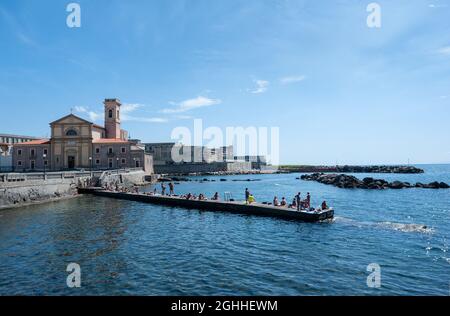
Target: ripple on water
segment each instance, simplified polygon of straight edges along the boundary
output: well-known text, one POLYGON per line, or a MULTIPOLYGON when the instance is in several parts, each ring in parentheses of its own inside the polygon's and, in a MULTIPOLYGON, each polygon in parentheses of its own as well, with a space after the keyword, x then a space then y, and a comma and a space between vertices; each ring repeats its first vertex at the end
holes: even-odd
POLYGON ((290 197, 299 191, 312 193, 314 202, 326 200, 335 207, 337 217, 332 222, 311 224, 240 215, 168 208, 134 202, 112 200, 88 196, 46 205, 39 205, 0 213, 0 294, 74 294, 65 288, 66 267, 69 262, 81 263, 85 284, 76 294, 205 295, 297 295, 436 294, 447 294, 449 272, 448 241, 450 233, 447 213, 450 200, 448 193, 422 190, 412 190, 369 192, 361 190, 346 190, 309 182, 295 180, 296 175, 254 175, 267 181, 247 183, 237 182, 184 183, 177 186, 178 192, 203 192, 210 196, 216 191, 231 191, 235 197, 242 196, 243 189, 248 185, 259 200, 271 200, 274 195, 290 197), (367 265, 376 262, 383 268, 382 288, 375 291, 366 287, 367 265))

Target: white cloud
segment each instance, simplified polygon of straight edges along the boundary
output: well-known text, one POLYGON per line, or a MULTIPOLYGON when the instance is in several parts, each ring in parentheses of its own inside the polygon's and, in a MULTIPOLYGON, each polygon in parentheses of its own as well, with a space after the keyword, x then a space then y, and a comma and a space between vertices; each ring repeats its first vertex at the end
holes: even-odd
POLYGON ((82 113, 86 113, 88 111, 86 107, 82 106, 75 106, 74 108, 76 112, 82 113))
POLYGON ((446 5, 441 5, 437 4, 439 5, 433 4, 429 4, 428 7, 431 8, 443 8, 448 6, 446 5))
POLYGON ((144 106, 144 105, 135 103, 137 104, 123 104, 121 107, 121 113, 129 113, 134 111, 144 106))
POLYGON ((221 103, 221 99, 212 99, 207 97, 199 96, 198 97, 191 99, 185 100, 181 102, 178 103, 174 102, 170 102, 170 104, 175 106, 175 108, 170 108, 164 109, 159 112, 169 114, 172 113, 181 113, 189 111, 195 109, 203 107, 206 107, 219 104, 221 103))
POLYGON ((302 75, 298 75, 300 76, 294 76, 284 77, 280 79, 280 82, 283 84, 287 84, 294 83, 302 81, 306 79, 306 76, 302 75))
MULTIPOLYGON (((122 121, 133 121, 137 122, 156 123, 164 123, 168 121, 167 119, 158 117, 145 117, 128 115, 140 108, 145 106, 141 104, 123 104, 121 107, 121 117, 122 121)), ((104 114, 102 113, 91 111, 88 107, 82 106, 75 106, 74 108, 75 112, 82 114, 87 115, 91 121, 97 121, 102 118, 104 114)))
POLYGON ((447 47, 443 47, 437 50, 437 53, 445 55, 450 55, 450 46, 445 46, 447 47))
POLYGON ((74 108, 76 112, 81 113, 89 115, 88 116, 91 121, 98 121, 103 115, 103 113, 99 113, 92 111, 90 111, 87 107, 81 106, 75 106, 74 108))
POLYGON ((188 119, 192 119, 194 117, 187 115, 176 115, 175 118, 178 119, 184 120, 188 119))
POLYGON ((269 85, 269 81, 263 80, 255 80, 256 88, 252 90, 250 90, 251 93, 258 94, 263 93, 268 90, 267 89, 269 85))
POLYGON ((122 120, 129 121, 141 122, 152 123, 163 123, 168 122, 168 120, 164 118, 156 117, 143 117, 125 116, 127 117, 122 120))

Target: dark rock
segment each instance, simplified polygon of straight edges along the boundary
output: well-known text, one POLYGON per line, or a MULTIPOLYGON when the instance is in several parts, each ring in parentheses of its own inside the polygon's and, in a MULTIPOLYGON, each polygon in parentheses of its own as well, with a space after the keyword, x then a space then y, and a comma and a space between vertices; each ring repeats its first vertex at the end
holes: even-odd
POLYGON ((431 183, 430 183, 426 186, 429 188, 436 189, 440 188, 440 183, 436 181, 431 183))
POLYGON ((388 185, 390 187, 388 188, 395 189, 401 189, 405 187, 405 184, 403 182, 399 181, 395 181, 393 182, 388 185))

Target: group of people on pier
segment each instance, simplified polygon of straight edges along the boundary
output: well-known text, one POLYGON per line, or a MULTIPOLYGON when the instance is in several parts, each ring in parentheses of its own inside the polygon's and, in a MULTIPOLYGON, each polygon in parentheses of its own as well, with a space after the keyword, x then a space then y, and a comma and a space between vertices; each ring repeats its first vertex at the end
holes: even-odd
MULTIPOLYGON (((320 207, 316 209, 311 208, 311 195, 307 191, 306 198, 302 200, 301 192, 298 192, 293 198, 291 203, 288 205, 286 198, 283 196, 280 202, 277 196, 275 196, 272 203, 262 203, 279 207, 286 207, 292 209, 313 211, 313 210, 317 211, 329 209, 326 201, 323 201, 320 207)), ((154 188, 153 192, 148 192, 143 194, 150 195, 173 196, 190 200, 197 200, 204 201, 208 200, 217 201, 221 200, 217 191, 209 200, 203 192, 198 195, 190 193, 180 195, 176 195, 174 191, 175 185, 171 182, 168 184, 169 190, 168 194, 166 191, 167 188, 165 183, 161 181, 161 193, 159 194, 156 187, 154 188)), ((127 193, 139 193, 139 188, 137 187, 132 188, 121 187, 117 183, 105 187, 106 190, 127 193)), ((251 204, 257 202, 254 196, 247 187, 245 190, 245 204, 251 204)))
MULTIPOLYGON (((318 209, 311 208, 311 196, 308 191, 306 197, 303 201, 301 197, 301 192, 299 192, 293 197, 292 203, 288 204, 285 197, 282 198, 280 202, 277 196, 275 196, 272 203, 268 205, 272 204, 273 206, 286 207, 296 209, 299 211, 302 210, 325 210, 329 208, 325 200, 318 209)), ((246 204, 250 204, 256 201, 254 197, 246 187, 245 192, 245 198, 246 204)))

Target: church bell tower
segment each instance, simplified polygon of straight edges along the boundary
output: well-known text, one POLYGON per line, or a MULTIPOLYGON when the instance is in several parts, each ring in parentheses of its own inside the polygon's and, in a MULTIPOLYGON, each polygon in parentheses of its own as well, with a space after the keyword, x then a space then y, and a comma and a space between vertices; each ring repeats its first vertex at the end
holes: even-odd
POLYGON ((105 99, 104 103, 105 109, 105 122, 106 138, 112 138, 121 139, 120 113, 120 108, 121 104, 119 100, 114 98, 115 99, 105 99))

